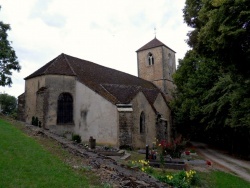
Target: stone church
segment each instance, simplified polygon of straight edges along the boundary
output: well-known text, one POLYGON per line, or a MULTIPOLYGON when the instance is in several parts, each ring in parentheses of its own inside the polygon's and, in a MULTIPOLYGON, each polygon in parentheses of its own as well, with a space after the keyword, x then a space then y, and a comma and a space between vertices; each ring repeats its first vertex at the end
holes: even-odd
POLYGON ((91 136, 96 139, 97 143, 115 146, 129 146, 135 148, 145 147, 146 144, 152 145, 155 139, 170 139, 172 122, 171 117, 171 112, 168 104, 171 97, 171 92, 174 88, 172 76, 176 69, 175 58, 175 52, 156 38, 155 38, 137 50, 138 77, 116 70, 99 65, 98 64, 65 54, 61 54, 27 77, 25 79, 25 92, 18 97, 19 105, 20 119, 30 124, 33 117, 37 117, 40 122, 42 127, 56 133, 61 135, 76 134, 80 135, 83 141, 88 141, 91 136))

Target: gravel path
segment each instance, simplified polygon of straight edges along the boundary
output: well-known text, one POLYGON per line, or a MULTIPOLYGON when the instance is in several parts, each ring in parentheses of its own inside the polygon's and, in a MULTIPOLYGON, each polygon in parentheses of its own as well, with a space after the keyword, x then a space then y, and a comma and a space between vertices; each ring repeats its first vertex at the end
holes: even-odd
POLYGON ((248 161, 237 159, 231 156, 224 154, 219 151, 208 148, 206 144, 193 142, 191 143, 198 149, 196 150, 208 159, 224 167, 237 175, 245 180, 250 182, 250 161, 248 161))

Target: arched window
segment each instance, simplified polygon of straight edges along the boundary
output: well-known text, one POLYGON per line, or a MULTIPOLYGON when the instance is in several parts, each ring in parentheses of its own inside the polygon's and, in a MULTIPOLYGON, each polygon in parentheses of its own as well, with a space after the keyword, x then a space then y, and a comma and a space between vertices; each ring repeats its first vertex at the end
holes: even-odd
POLYGON ((153 65, 154 63, 154 58, 151 52, 150 54, 149 52, 148 57, 148 65, 153 65))
POLYGON ((145 116, 144 112, 141 112, 140 119, 140 132, 141 134, 145 133, 145 116))
POLYGON ((57 113, 57 124, 62 124, 73 123, 73 99, 71 95, 72 94, 66 93, 61 93, 58 98, 57 113))

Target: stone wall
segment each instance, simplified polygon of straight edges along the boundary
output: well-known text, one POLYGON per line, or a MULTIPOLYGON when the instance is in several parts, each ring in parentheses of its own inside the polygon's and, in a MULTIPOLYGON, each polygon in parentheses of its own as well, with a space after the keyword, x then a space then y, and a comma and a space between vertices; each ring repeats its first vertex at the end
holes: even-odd
POLYGON ((152 82, 157 86, 165 93, 170 93, 173 89, 174 88, 172 76, 176 69, 175 52, 164 46, 160 46, 162 47, 158 47, 137 52, 138 74, 139 77, 152 82), (154 65, 148 65, 148 54, 150 53, 153 55, 154 59, 154 65))
POLYGON ((162 47, 163 53, 163 62, 164 72, 163 76, 164 80, 164 84, 163 89, 164 87, 164 93, 172 94, 172 90, 173 91, 175 87, 173 83, 173 77, 172 77, 176 70, 176 65, 175 54, 176 53, 171 50, 165 47, 162 47))
POLYGON ((137 54, 138 64, 138 77, 139 77, 152 82, 155 80, 159 80, 157 82, 153 82, 160 88, 164 87, 163 86, 162 78, 163 72, 162 57, 162 49, 161 47, 157 47, 157 48, 150 49, 138 52, 137 54), (149 65, 148 62, 148 54, 150 53, 153 55, 154 59, 154 63, 153 65, 149 65))
POLYGON ((169 107, 166 103, 162 95, 163 94, 159 94, 156 99, 154 103, 154 107, 155 107, 158 113, 157 118, 157 123, 156 128, 158 131, 157 135, 158 134, 157 139, 159 140, 163 139, 167 139, 169 142, 171 139, 171 130, 172 124, 171 115, 171 111, 169 107), (164 134, 164 135, 161 134, 165 133, 164 134), (159 136, 160 135, 162 136, 159 136))
POLYGON ((36 117, 38 117, 38 119, 41 123, 41 126, 45 128, 45 124, 46 120, 45 117, 47 113, 48 101, 48 93, 47 88, 43 87, 39 89, 36 94, 37 95, 36 102, 36 117))
POLYGON ((133 147, 132 138, 132 133, 133 121, 132 112, 119 112, 119 146, 122 147, 133 147))
MULTIPOLYGON (((72 96, 73 100, 73 107, 76 103, 75 98, 75 90, 76 80, 74 76, 56 75, 46 75, 45 85, 46 85, 47 90, 46 99, 44 100, 45 104, 44 109, 46 108, 46 114, 44 114, 44 123, 45 127, 58 134, 63 134, 67 132, 73 132, 74 128, 74 122, 73 122, 69 124, 62 124, 58 125, 57 122, 57 105, 59 95, 63 93, 68 93, 72 96)), ((74 111, 73 114, 73 118, 75 121, 74 116, 74 111)))
POLYGON ((25 93, 24 93, 19 96, 18 97, 18 120, 23 121, 25 121, 25 93))
MULTIPOLYGON (((25 117, 25 122, 32 124, 31 123, 33 115, 34 117, 38 117, 40 115, 36 114, 37 100, 37 92, 40 88, 45 87, 45 76, 40 76, 38 77, 32 78, 25 81, 25 117)), ((40 118, 39 121, 41 121, 40 118)))
POLYGON ((155 141, 156 135, 156 131, 155 127, 156 123, 156 115, 154 111, 151 106, 142 92, 139 92, 134 98, 131 102, 132 103, 133 111, 133 122, 132 133, 133 147, 136 148, 145 148, 146 143, 147 144, 151 146, 153 145, 151 144, 155 141), (145 115, 145 131, 144 133, 140 133, 140 116, 143 111, 145 115))

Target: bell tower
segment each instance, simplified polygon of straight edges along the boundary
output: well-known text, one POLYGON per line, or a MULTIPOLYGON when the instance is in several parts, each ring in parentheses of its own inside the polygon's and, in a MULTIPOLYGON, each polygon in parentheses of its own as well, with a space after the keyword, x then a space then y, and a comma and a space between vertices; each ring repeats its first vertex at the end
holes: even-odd
POLYGON ((152 82, 162 90, 165 94, 170 94, 171 96, 171 92, 174 88, 173 80, 172 76, 175 71, 176 71, 175 52, 170 48, 160 41, 155 37, 155 38, 137 50, 137 59, 138 73, 138 77, 139 77, 152 82))

